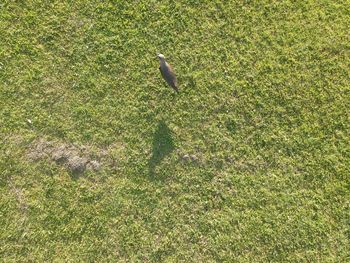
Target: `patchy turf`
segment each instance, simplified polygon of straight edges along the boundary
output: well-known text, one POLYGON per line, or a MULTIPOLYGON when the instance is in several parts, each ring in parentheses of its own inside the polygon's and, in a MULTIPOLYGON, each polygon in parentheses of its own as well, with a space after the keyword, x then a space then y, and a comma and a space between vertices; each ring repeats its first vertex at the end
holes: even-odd
POLYGON ((61 143, 52 141, 48 141, 42 138, 28 145, 28 158, 33 161, 46 160, 46 161, 50 160, 54 162, 59 165, 63 165, 71 172, 78 175, 84 173, 89 170, 94 171, 100 171, 102 167, 101 159, 103 161, 103 165, 111 165, 116 163, 111 154, 109 150, 103 149, 104 150, 96 149, 83 145, 70 145, 65 143, 61 143))
POLYGON ((0 258, 6 262, 78 261, 207 262, 348 262, 350 257, 349 234, 350 197, 349 192, 350 153, 349 118, 350 87, 349 74, 349 9, 347 1, 228 1, 4 1, 0 7, 0 258), (180 92, 177 96, 161 79, 156 52, 164 53, 178 75, 180 92), (99 162, 100 169, 86 168, 90 162, 99 162), (40 151, 40 142, 46 145, 40 151), (74 176, 75 171, 84 176, 74 176))

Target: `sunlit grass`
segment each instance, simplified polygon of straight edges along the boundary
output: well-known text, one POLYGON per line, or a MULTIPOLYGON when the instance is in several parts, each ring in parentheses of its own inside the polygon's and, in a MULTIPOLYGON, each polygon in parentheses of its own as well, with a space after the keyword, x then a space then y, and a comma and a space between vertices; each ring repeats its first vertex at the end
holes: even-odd
POLYGON ((349 100, 349 18, 346 1, 261 1, 254 3, 214 1, 72 1, 6 1, 0 5, 0 258, 7 262, 49 261, 144 262, 237 262, 346 262, 349 258, 349 100), (64 165, 57 164, 48 157, 34 161, 27 156, 39 140, 69 145, 88 150, 94 159, 101 158, 102 169, 76 176, 64 165), (163 53, 176 71, 181 93, 174 94, 161 77, 156 52, 163 53))

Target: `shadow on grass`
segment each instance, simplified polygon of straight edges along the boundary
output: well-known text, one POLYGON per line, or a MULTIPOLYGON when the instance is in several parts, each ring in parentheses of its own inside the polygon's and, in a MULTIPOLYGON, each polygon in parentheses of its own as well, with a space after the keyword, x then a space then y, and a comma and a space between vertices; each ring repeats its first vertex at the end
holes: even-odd
POLYGON ((175 146, 173 140, 171 131, 163 120, 158 121, 158 126, 153 136, 152 149, 152 155, 148 162, 149 170, 149 175, 151 176, 155 175, 155 171, 156 167, 160 164, 163 159, 175 149, 175 146))

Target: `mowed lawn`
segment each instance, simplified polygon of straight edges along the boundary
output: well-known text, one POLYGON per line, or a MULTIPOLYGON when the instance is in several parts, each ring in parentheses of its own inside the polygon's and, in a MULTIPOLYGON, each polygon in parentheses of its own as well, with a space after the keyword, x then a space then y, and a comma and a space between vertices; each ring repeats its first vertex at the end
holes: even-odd
POLYGON ((5 1, 0 2, 0 261, 9 262, 350 262, 350 256, 350 124, 350 67, 350 10, 348 1, 329 0, 319 1, 153 1, 5 1), (177 95, 166 85, 159 72, 158 52, 163 53, 177 74, 181 92, 177 95), (73 162, 81 160, 86 163, 80 166, 73 162))

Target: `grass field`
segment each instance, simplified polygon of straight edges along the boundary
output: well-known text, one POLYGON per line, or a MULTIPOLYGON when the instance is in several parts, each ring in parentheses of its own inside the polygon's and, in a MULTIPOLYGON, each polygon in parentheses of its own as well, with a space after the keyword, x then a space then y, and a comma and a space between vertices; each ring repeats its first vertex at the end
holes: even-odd
POLYGON ((5 1, 0 6, 0 262, 350 262, 350 124, 350 81, 349 77, 350 45, 349 29, 350 19, 349 1, 328 0, 320 1, 153 1, 5 1), (175 95, 160 76, 157 52, 163 53, 178 75, 180 93, 175 95), (74 161, 95 162, 95 166, 80 166, 74 161))

